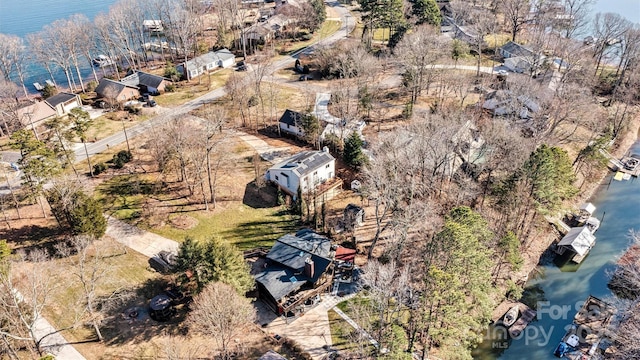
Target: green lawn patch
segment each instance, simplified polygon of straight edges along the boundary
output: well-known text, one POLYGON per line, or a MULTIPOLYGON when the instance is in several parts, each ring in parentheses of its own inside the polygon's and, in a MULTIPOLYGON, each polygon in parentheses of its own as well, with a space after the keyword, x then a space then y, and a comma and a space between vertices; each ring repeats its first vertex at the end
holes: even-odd
POLYGON ((262 246, 267 247, 271 246, 276 239, 283 235, 297 230, 297 220, 284 207, 264 208, 254 208, 240 203, 220 212, 209 214, 201 212, 188 214, 199 221, 194 228, 183 230, 167 225, 149 230, 162 236, 181 242, 188 236, 198 240, 202 240, 213 237, 218 237, 226 241, 233 243, 241 249, 250 249, 262 246))
POLYGON ((306 47, 331 35, 337 32, 340 28, 342 22, 337 20, 327 20, 322 24, 321 28, 316 31, 311 39, 306 41, 300 41, 290 42, 288 39, 282 46, 280 52, 281 55, 288 55, 306 47))

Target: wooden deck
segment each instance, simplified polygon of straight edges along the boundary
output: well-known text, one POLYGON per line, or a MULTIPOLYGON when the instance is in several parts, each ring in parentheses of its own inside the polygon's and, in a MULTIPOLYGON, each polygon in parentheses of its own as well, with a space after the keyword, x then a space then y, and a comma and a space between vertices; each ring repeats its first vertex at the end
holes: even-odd
POLYGON ((602 358, 602 354, 600 349, 602 341, 607 337, 608 329, 614 314, 614 308, 605 302, 595 297, 590 295, 583 305, 579 312, 575 316, 571 327, 561 340, 565 343, 572 336, 577 337, 578 343, 574 348, 575 350, 568 353, 564 356, 572 360, 594 360, 602 358))
POLYGON ((531 321, 536 317, 537 313, 536 311, 523 304, 521 305, 525 307, 523 307, 520 313, 521 315, 513 325, 509 329, 509 333, 512 338, 518 337, 531 321))

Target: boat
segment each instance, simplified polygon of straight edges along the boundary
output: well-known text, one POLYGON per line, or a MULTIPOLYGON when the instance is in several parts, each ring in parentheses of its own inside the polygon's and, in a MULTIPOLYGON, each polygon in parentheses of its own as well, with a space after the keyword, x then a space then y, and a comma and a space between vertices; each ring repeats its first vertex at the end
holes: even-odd
POLYGON ((44 89, 44 88, 40 83, 36 82, 34 82, 33 85, 37 91, 43 91, 44 89))
POLYGON ((45 83, 51 87, 56 87, 54 83, 51 80, 47 79, 46 81, 45 79, 45 83))
POLYGON ((516 321, 518 317, 519 313, 519 307, 520 306, 516 305, 510 309, 506 312, 503 318, 503 322, 504 326, 509 327, 513 325, 516 321))
POLYGON ((112 59, 105 55, 99 54, 101 55, 97 55, 97 57, 92 60, 93 64, 98 67, 103 67, 107 66, 112 65, 115 63, 112 59))

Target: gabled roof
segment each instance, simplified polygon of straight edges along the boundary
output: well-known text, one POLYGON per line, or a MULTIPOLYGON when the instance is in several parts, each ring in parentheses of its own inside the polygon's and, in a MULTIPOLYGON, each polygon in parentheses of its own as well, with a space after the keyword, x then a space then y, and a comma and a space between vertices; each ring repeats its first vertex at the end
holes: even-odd
POLYGON ((308 174, 336 160, 329 152, 321 151, 306 151, 294 155, 280 163, 273 166, 268 170, 285 169, 290 170, 300 177, 308 174))
POLYGON ((164 80, 169 81, 171 80, 161 76, 139 71, 127 76, 120 81, 129 86, 136 87, 140 85, 157 89, 164 80))
POLYGON ((588 227, 584 226, 580 227, 575 227, 570 229, 570 230, 557 245, 571 248, 576 253, 581 256, 588 252, 591 248, 595 242, 595 236, 591 232, 588 227))
POLYGON ((75 99, 76 99, 76 95, 74 94, 63 92, 61 92, 48 98, 45 101, 53 107, 57 106, 59 104, 64 103, 70 100, 75 99))
POLYGON ((301 119, 303 115, 301 113, 287 109, 281 117, 279 121, 281 123, 283 123, 292 126, 298 126, 299 122, 301 119))
POLYGON ((39 101, 24 107, 17 109, 17 113, 18 117, 22 123, 25 126, 57 115, 55 109, 49 104, 45 101, 39 101))
POLYGON ((266 289, 276 301, 301 288, 307 281, 313 283, 317 281, 327 269, 331 263, 331 243, 329 239, 310 230, 304 229, 294 234, 288 234, 279 238, 265 257, 273 263, 256 276, 256 281, 266 289), (314 272, 313 277, 306 276, 304 270, 307 259, 313 260, 314 272))
POLYGON ((218 58, 223 61, 230 59, 235 59, 235 55, 229 50, 225 48, 215 51, 215 56, 216 54, 218 58))
POLYGON ((101 96, 105 96, 107 92, 112 92, 115 94, 119 94, 126 88, 132 88, 138 90, 140 89, 136 86, 124 83, 105 78, 102 78, 99 83, 95 90, 95 92, 101 96))
POLYGON ((331 245, 330 240, 325 237, 309 237, 302 239, 290 234, 283 236, 276 241, 266 258, 298 274, 297 278, 302 281, 307 280, 313 282, 317 281, 318 279, 330 264, 332 260, 328 258, 331 245), (310 278, 303 274, 305 262, 309 257, 315 265, 314 277, 310 278))
POLYGON ((519 44, 512 41, 510 41, 503 46, 502 45, 501 50, 508 53, 512 56, 521 56, 525 57, 534 55, 533 51, 524 46, 519 44))
POLYGON ((199 68, 208 64, 215 64, 218 60, 218 56, 213 52, 207 53, 187 61, 186 64, 186 69, 191 70, 199 68))

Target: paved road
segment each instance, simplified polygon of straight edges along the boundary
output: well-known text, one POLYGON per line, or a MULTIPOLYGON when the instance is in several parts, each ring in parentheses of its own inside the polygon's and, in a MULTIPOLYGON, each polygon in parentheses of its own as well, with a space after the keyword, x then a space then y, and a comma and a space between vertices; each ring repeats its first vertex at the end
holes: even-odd
MULTIPOLYGON (((149 120, 129 128, 126 132, 128 138, 132 139, 143 133, 147 132, 150 128, 160 126, 173 117, 185 114, 198 108, 202 105, 224 96, 226 92, 224 88, 219 88, 175 108, 169 109, 149 120)), ((337 1, 326 1, 325 4, 333 8, 339 15, 341 19, 346 19, 342 23, 340 29, 335 33, 315 43, 288 56, 278 60, 272 63, 271 68, 273 72, 285 67, 289 64, 302 53, 308 54, 313 52, 316 47, 321 46, 329 45, 343 38, 351 31, 355 28, 355 19, 344 6, 337 1)), ((114 146, 124 143, 126 141, 124 131, 120 132, 95 142, 87 144, 87 151, 90 157, 108 149, 107 145, 114 146)), ((75 156, 76 162, 86 161, 86 156, 84 147, 78 147, 75 151, 75 156)))

